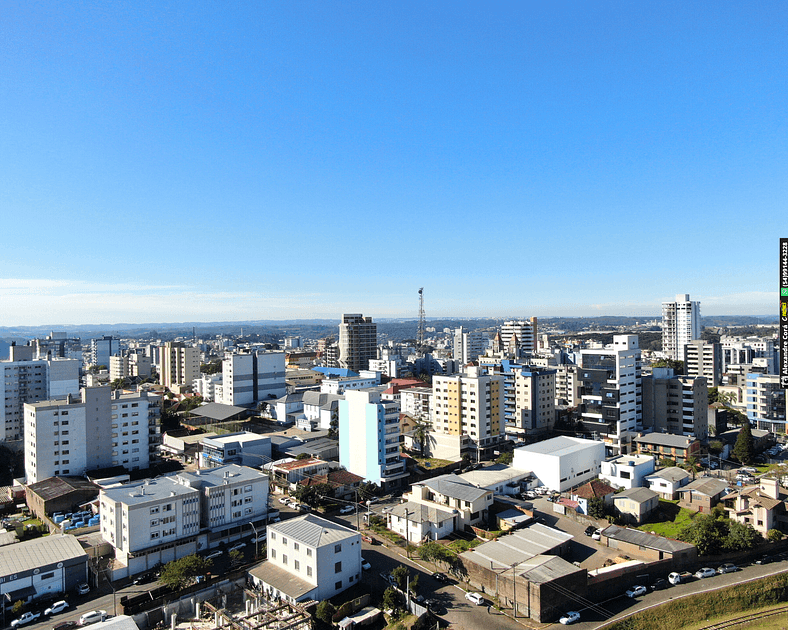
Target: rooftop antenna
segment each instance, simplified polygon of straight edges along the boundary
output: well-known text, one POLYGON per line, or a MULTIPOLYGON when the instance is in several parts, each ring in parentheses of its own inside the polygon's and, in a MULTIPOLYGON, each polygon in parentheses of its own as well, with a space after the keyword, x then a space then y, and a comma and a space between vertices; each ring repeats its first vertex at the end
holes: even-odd
POLYGON ((416 343, 418 351, 424 344, 425 324, 425 317, 423 295, 423 288, 418 289, 419 301, 419 310, 417 334, 416 343))

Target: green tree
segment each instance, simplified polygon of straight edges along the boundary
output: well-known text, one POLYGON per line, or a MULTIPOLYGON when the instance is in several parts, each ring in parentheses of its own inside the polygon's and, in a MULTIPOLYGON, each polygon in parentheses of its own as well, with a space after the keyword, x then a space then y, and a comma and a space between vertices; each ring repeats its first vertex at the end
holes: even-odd
POLYGON ((693 521, 682 529, 678 536, 679 540, 693 544, 696 546, 699 555, 714 555, 720 553, 724 548, 728 532, 727 528, 723 520, 715 518, 714 514, 698 514, 693 521))
POLYGON ((399 593, 392 587, 387 587, 383 594, 383 605, 384 609, 395 611, 399 609, 401 600, 399 593))
POLYGON ((686 458, 682 467, 687 471, 691 473, 694 481, 696 477, 696 473, 701 470, 697 456, 690 456, 686 458))
POLYGON ((601 497, 595 497, 588 500, 588 511, 589 515, 593 518, 599 519, 604 518, 605 514, 605 510, 604 499, 601 497))
POLYGON ((771 542, 776 542, 782 540, 784 535, 780 530, 774 529, 769 529, 767 532, 767 539, 771 542))
POLYGON ((413 419, 414 423, 413 436, 418 441, 420 456, 424 457, 425 448, 429 439, 432 426, 430 421, 419 416, 413 419))
POLYGON ((733 451, 733 456, 739 461, 744 464, 749 464, 753 461, 754 455, 754 442, 749 421, 747 421, 742 427, 737 438, 733 451))
POLYGON ((726 551, 730 552, 748 550, 753 548, 763 542, 763 536, 750 525, 728 520, 728 533, 724 545, 726 551))
POLYGON ((212 561, 193 554, 165 564, 159 578, 161 582, 174 590, 179 590, 187 586, 196 576, 204 574, 212 565, 212 561))
POLYGON ((24 608, 24 604, 21 600, 17 600, 13 605, 11 609, 12 612, 15 616, 20 615, 24 608))
POLYGON ((435 566, 439 564, 449 567, 453 566, 455 559, 455 555, 443 545, 434 541, 429 541, 420 546, 417 552, 420 558, 425 561, 430 562, 435 566))
POLYGON ((391 574, 395 579, 399 588, 404 591, 406 587, 407 579, 410 573, 408 568, 403 565, 399 565, 392 570, 391 574))
POLYGON ((684 372, 684 362, 679 360, 666 359, 662 359, 652 363, 651 368, 669 368, 673 369, 675 375, 682 375, 684 372))
POLYGON ((659 460, 659 466, 662 467, 671 467, 676 466, 676 461, 672 459, 667 458, 663 458, 659 460))
POLYGON ((300 484, 292 494, 295 499, 312 507, 317 507, 323 503, 323 497, 333 498, 335 489, 332 485, 325 483, 321 483, 307 486, 300 484))
POLYGON ((228 554, 231 566, 235 569, 243 563, 243 553, 239 550, 231 550, 228 554))
POLYGON ((709 441, 708 448, 710 454, 717 455, 721 453, 724 447, 723 441, 718 440, 709 441))
POLYGON ((411 593, 414 595, 418 594, 419 574, 415 574, 409 582, 408 587, 411 593))
POLYGON ((200 365, 200 369, 201 373, 208 375, 216 374, 221 373, 223 368, 221 359, 217 359, 208 363, 204 363, 200 365))
POLYGON ((336 608, 330 601, 324 600, 317 605, 315 615, 319 620, 331 626, 333 617, 336 612, 336 608))
POLYGON ((303 460, 311 458, 309 457, 311 456, 307 453, 300 453, 296 456, 296 460, 303 460))
POLYGON ((495 459, 496 463, 507 465, 511 465, 513 458, 513 451, 508 451, 500 454, 496 460, 495 459))

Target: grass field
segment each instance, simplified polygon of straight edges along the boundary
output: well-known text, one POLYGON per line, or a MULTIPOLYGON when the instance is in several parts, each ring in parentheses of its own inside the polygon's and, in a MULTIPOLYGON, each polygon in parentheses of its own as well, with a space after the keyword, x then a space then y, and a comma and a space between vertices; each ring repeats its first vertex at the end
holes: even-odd
MULTIPOLYGON (((674 630, 678 628, 691 630, 705 627, 717 621, 739 617, 747 613, 784 604, 788 596, 788 574, 780 574, 748 583, 667 602, 659 607, 633 615, 622 621, 606 626, 604 630, 674 630)), ((778 628, 784 623, 783 614, 777 618, 771 618, 755 623, 764 625, 745 627, 778 628)))
POLYGON ((659 522, 649 522, 638 527, 641 531, 653 532, 659 535, 675 539, 682 528, 689 524, 697 513, 678 506, 677 501, 669 501, 660 499, 659 503, 659 507, 655 514, 654 520, 659 522))

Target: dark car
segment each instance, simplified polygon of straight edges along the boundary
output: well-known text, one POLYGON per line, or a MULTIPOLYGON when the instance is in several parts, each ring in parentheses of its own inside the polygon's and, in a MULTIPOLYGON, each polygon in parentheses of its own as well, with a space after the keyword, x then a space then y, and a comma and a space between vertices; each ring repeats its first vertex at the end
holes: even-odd
POLYGON ((148 573, 144 573, 137 576, 133 581, 133 585, 140 585, 149 583, 155 581, 155 575, 148 573))
POLYGON ((78 627, 78 623, 75 621, 64 621, 56 624, 52 627, 52 630, 71 630, 78 627))
POLYGON ((771 556, 767 554, 768 555, 764 555, 756 560, 755 560, 754 564, 759 565, 765 565, 770 563, 774 561, 774 560, 771 556))
POLYGON ((584 530, 585 535, 590 537, 596 531, 596 527, 592 525, 590 525, 584 530))
POLYGON ((446 584, 450 584, 452 581, 450 578, 443 573, 433 573, 432 576, 434 579, 442 583, 446 584))
POLYGON ((669 587, 671 585, 665 579, 659 578, 650 586, 653 591, 659 590, 663 590, 669 587))

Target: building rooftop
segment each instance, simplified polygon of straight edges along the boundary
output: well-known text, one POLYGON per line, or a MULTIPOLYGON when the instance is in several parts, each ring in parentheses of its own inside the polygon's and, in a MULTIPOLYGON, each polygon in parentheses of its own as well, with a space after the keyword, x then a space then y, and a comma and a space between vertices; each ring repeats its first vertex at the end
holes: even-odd
POLYGON ((612 525, 603 530, 602 535, 611 539, 629 543, 635 545, 649 549, 671 553, 686 550, 693 549, 694 545, 652 534, 644 531, 612 525))
POLYGON ((194 487, 202 487, 219 486, 224 484, 226 480, 232 483, 251 481, 256 481, 262 478, 268 478, 265 473, 255 468, 233 464, 226 465, 214 468, 202 469, 193 473, 189 472, 179 472, 172 476, 177 478, 181 478, 194 487))
POLYGON ((0 548, 0 576, 9 576, 65 561, 85 557, 87 560, 87 554, 74 536, 66 534, 56 534, 0 548))
POLYGON ((250 575, 263 581, 297 601, 301 598, 315 589, 316 585, 310 583, 279 566, 271 562, 265 561, 249 570, 250 575))
POLYGON ((675 483, 679 482, 689 477, 691 475, 685 470, 675 466, 671 466, 650 474, 646 476, 646 479, 657 477, 675 483))
POLYGON ((423 504, 409 501, 405 503, 400 504, 389 510, 389 513, 400 518, 405 518, 410 521, 415 522, 425 522, 440 523, 450 519, 458 512, 451 508, 440 507, 435 504, 423 504))
POLYGON ((179 483, 173 476, 167 477, 158 477, 102 490, 102 495, 106 497, 109 501, 116 502, 131 506, 158 502, 168 497, 192 495, 198 493, 198 489, 179 483))
POLYGON ((517 451, 529 453, 552 455, 558 457, 568 455, 575 452, 590 448, 605 448, 601 442, 579 438, 564 436, 560 436, 515 449, 517 451))
POLYGON ((650 455, 622 455, 608 460, 608 463, 614 463, 620 466, 627 466, 629 465, 636 466, 649 463, 654 462, 654 457, 650 455))
POLYGON ((692 492, 712 497, 724 492, 728 487, 727 481, 715 478, 699 478, 680 489, 679 492, 692 492))
POLYGON ((575 490, 573 494, 577 497, 587 499, 600 498, 615 493, 615 488, 604 482, 598 479, 594 479, 584 484, 575 490))
POLYGON ((526 476, 531 475, 530 471, 521 470, 502 464, 495 464, 464 473, 455 476, 459 479, 474 486, 482 488, 486 488, 515 480, 519 480, 526 476))
POLYGON ((219 403, 208 403, 193 410, 194 415, 215 420, 220 422, 228 420, 240 414, 248 412, 248 409, 241 407, 231 405, 227 405, 219 403))
POLYGON ((472 485, 461 479, 456 475, 449 474, 422 481, 415 485, 422 485, 427 487, 437 494, 470 502, 474 501, 486 495, 489 491, 472 485))
POLYGON ((627 489, 613 496, 613 500, 626 499, 639 503, 644 503, 658 496, 657 493, 647 488, 641 487, 627 489))
POLYGON ((270 441, 270 437, 252 432, 242 431, 241 432, 219 435, 203 435, 203 442, 208 442, 216 444, 226 444, 239 443, 242 445, 248 442, 256 442, 261 440, 270 441))
POLYGON ((553 551, 573 538, 573 536, 559 530, 537 523, 529 527, 517 530, 501 537, 494 541, 485 543, 469 551, 462 553, 460 557, 492 569, 500 569, 510 567, 516 563, 523 563, 533 558, 553 551))
POLYGON ((686 448, 697 439, 692 437, 667 433, 656 433, 656 432, 637 437, 634 441, 639 443, 650 444, 680 448, 686 448))
POLYGON ((360 539, 360 534, 350 529, 312 514, 308 514, 268 526, 269 536, 271 531, 308 546, 316 548, 326 544, 330 544, 357 537, 360 539))
POLYGON ((27 489, 46 501, 67 495, 72 492, 80 490, 95 490, 97 496, 99 491, 98 486, 83 478, 79 477, 51 477, 27 486, 27 489))
POLYGON ((306 459, 294 459, 291 461, 280 463, 274 463, 272 468, 288 472, 304 468, 312 467, 328 463, 323 460, 312 458, 306 459))

